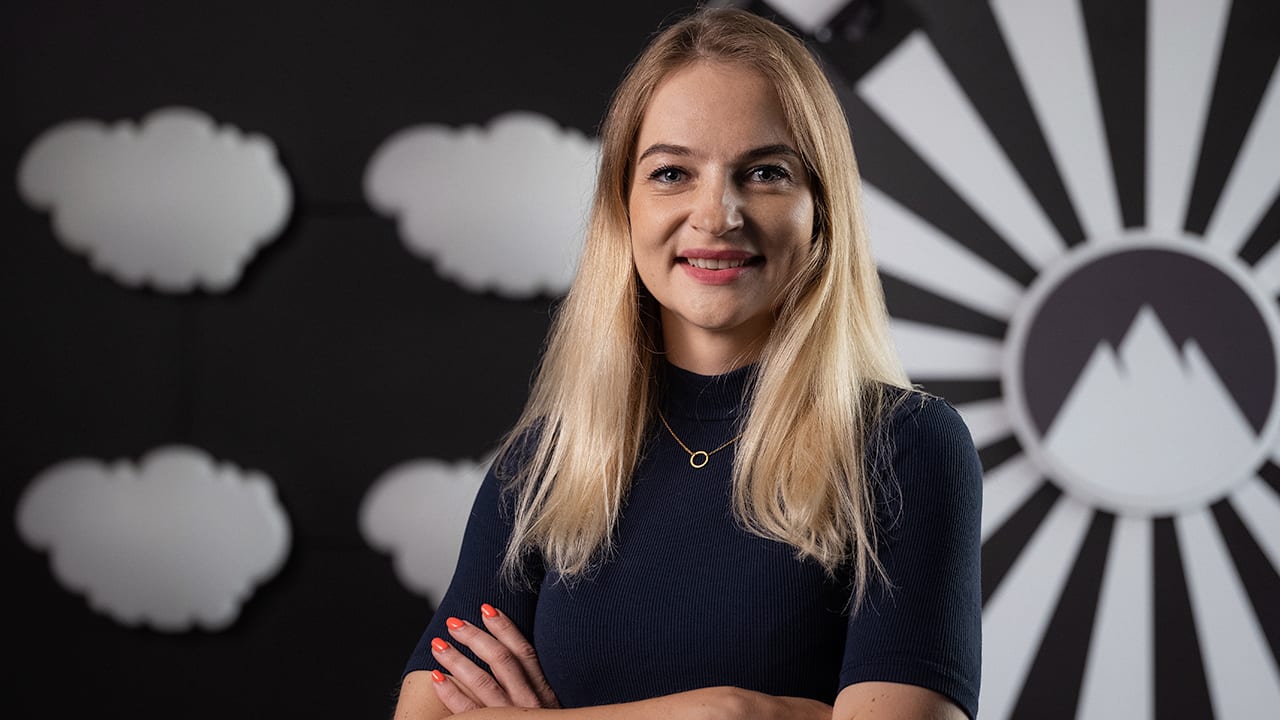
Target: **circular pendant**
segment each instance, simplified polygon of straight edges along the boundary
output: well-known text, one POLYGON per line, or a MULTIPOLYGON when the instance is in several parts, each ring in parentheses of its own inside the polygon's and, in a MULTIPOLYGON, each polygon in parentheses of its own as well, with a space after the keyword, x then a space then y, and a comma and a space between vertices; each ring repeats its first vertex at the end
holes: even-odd
POLYGON ((700 468, 706 465, 709 461, 709 454, 704 451, 698 451, 691 454, 690 461, 691 466, 695 468, 700 468))

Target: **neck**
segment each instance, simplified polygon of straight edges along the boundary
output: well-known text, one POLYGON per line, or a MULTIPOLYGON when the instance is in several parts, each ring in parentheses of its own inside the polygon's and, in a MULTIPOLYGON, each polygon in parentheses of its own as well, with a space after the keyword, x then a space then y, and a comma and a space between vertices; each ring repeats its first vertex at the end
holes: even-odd
POLYGON ((768 335, 769 327, 740 326, 727 331, 718 331, 695 327, 668 317, 663 311, 663 338, 667 361, 679 368, 702 375, 719 375, 730 372, 756 361, 759 357, 768 335))

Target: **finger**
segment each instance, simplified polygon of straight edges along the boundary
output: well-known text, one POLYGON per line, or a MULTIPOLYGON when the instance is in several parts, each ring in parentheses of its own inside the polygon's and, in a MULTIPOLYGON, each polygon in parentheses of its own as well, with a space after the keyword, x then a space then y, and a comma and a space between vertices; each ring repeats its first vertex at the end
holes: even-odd
POLYGON ((479 707, 484 707, 484 704, 475 696, 473 692, 450 675, 442 672, 443 676, 449 679, 451 683, 473 703, 479 707))
POLYGON ((511 703, 519 707, 540 707, 540 699, 520 662, 506 646, 483 629, 454 617, 449 617, 446 623, 451 635, 488 664, 494 678, 510 699, 511 703))
POLYGON ((439 637, 432 639, 432 655, 452 676, 452 683, 458 684, 484 707, 510 706, 512 703, 503 689, 495 679, 457 649, 439 637))
POLYGON ((438 670, 431 670, 432 684, 437 696, 451 713, 458 714, 469 710, 478 709, 482 706, 465 693, 453 682, 451 677, 438 670))
POLYGON ((486 602, 480 607, 485 628, 508 649, 520 664, 533 689, 539 700, 542 707, 559 707, 558 700, 543 673, 534 648, 515 624, 503 613, 486 602))

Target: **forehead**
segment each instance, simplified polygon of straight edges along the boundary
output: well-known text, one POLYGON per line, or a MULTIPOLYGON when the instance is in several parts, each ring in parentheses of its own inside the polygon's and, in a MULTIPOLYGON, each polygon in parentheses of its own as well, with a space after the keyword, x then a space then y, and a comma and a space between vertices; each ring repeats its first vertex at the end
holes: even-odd
POLYGON ((701 60, 673 71, 658 83, 643 116, 637 138, 637 153, 655 142, 685 146, 696 152, 709 154, 732 153, 769 144, 795 144, 774 86, 764 74, 740 63, 701 60))

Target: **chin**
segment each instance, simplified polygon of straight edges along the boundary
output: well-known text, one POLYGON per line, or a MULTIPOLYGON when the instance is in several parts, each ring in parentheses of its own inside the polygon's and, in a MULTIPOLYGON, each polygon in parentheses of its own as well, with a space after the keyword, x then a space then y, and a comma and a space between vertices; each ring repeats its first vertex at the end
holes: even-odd
POLYGON ((756 318, 732 316, 734 317, 710 317, 698 319, 693 324, 704 331, 722 333, 739 333, 748 331, 757 324, 756 318))

